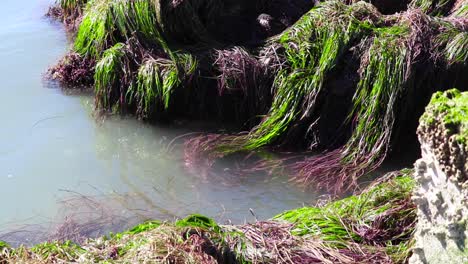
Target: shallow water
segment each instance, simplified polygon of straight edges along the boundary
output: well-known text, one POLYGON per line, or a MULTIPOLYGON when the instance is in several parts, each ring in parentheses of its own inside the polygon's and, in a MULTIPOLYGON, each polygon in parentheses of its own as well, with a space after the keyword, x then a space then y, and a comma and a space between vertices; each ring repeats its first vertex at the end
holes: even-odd
POLYGON ((234 162, 226 162, 210 177, 201 177, 190 173, 185 169, 180 148, 168 149, 168 145, 175 137, 188 133, 191 129, 149 126, 135 120, 116 118, 98 122, 92 115, 92 97, 84 95, 66 95, 53 83, 44 81, 43 73, 67 51, 67 39, 61 25, 43 17, 52 0, 3 0, 0 10, 0 89, 2 96, 0 107, 0 192, 2 196, 0 211, 0 229, 4 231, 26 224, 47 224, 78 216, 97 217, 107 208, 105 213, 129 217, 113 225, 102 227, 99 232, 115 231, 149 217, 168 218, 181 217, 189 213, 200 213, 213 217, 222 222, 229 220, 237 223, 254 220, 250 207, 258 219, 266 219, 282 211, 314 202, 318 195, 306 192, 288 183, 288 179, 280 176, 259 174, 238 176, 229 172, 237 166, 234 162), (103 207, 94 203, 108 204, 103 207))

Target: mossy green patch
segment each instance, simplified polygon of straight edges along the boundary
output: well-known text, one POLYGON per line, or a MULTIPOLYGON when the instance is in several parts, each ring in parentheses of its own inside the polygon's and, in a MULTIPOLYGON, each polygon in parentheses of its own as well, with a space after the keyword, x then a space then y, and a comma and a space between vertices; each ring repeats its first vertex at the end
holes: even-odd
POLYGON ((201 228, 217 232, 221 232, 221 229, 217 223, 212 219, 208 217, 198 214, 192 214, 184 219, 180 220, 175 223, 175 226, 180 227, 194 227, 201 228))
POLYGON ((422 124, 434 125, 439 122, 444 126, 451 135, 456 135, 456 140, 461 144, 467 145, 468 140, 468 92, 463 92, 463 93, 456 89, 452 89, 447 91, 435 93, 426 109, 426 111, 420 120, 422 124))
POLYGON ((158 227, 163 223, 159 221, 148 221, 134 227, 125 233, 132 234, 138 234, 147 231, 151 230, 158 227))
POLYGON ((118 240, 122 239, 125 235, 135 235, 152 230, 156 228, 157 228, 163 224, 163 222, 155 220, 150 220, 152 221, 147 221, 143 223, 137 225, 126 231, 118 233, 110 233, 109 236, 103 237, 109 240, 118 240))

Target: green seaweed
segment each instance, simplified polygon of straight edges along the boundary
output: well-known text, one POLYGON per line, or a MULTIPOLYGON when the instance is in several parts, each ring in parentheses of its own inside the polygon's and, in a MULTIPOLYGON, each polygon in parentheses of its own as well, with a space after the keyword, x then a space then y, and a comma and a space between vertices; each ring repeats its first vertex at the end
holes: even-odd
POLYGON ((125 233, 134 235, 137 234, 151 230, 158 227, 162 224, 162 222, 154 220, 152 221, 148 221, 138 225, 132 228, 126 232, 125 233))
MULTIPOLYGON (((327 82, 344 59, 360 57, 359 81, 354 85, 355 92, 342 127, 351 127, 350 135, 344 145, 329 156, 327 161, 311 160, 318 172, 305 165, 309 160, 293 168, 296 179, 306 185, 313 181, 340 178, 345 184, 330 187, 337 193, 342 186, 351 186, 362 175, 378 167, 385 158, 400 127, 400 104, 409 104, 409 99, 402 99, 408 94, 413 94, 420 88, 412 75, 416 54, 429 54, 437 59, 443 58, 447 67, 466 63, 468 56, 468 35, 455 21, 431 17, 416 10, 390 16, 381 15, 373 5, 365 2, 358 2, 347 5, 339 1, 325 1, 312 9, 291 27, 279 35, 269 40, 265 47, 259 47, 261 54, 276 49, 278 65, 272 65, 271 76, 274 81, 269 93, 274 95, 268 111, 259 124, 246 133, 217 137, 207 137, 207 142, 195 141, 201 152, 208 152, 207 156, 216 158, 242 151, 254 151, 266 146, 287 144, 287 135, 304 135, 310 146, 315 146, 317 142, 309 142, 313 135, 314 122, 321 118, 321 107, 327 102, 327 82)), ((162 1, 134 0, 94 0, 88 3, 75 43, 75 48, 78 52, 100 59, 96 68, 95 80, 97 108, 122 113, 129 111, 144 119, 156 119, 160 116, 177 112, 176 107, 188 97, 200 98, 211 88, 193 87, 200 84, 205 85, 213 65, 206 65, 214 51, 208 49, 211 37, 206 28, 210 21, 199 18, 199 8, 204 7, 206 17, 214 18, 221 5, 208 0, 169 3, 162 1), (186 23, 176 19, 182 16, 193 18, 193 23, 186 23), (194 76, 198 82, 185 83, 194 76), (125 43, 125 49, 112 47, 123 45, 117 43, 125 43), (199 38, 192 34, 195 30, 200 32, 199 38)), ((453 1, 422 1, 412 3, 426 13, 436 10, 445 10, 453 1)), ((256 92, 246 91, 244 96, 258 97, 256 92)), ((207 104, 204 99, 192 103, 207 104)), ((260 57, 259 64, 269 60, 260 57)), ((455 11, 463 9, 463 2, 455 11)), ((187 109, 195 109, 191 104, 187 109)), ((249 90, 257 87, 244 87, 249 90)), ((214 78, 222 78, 223 74, 214 78)))
POLYGON ((336 156, 325 162, 331 162, 327 169, 320 172, 310 172, 308 168, 299 168, 296 177, 298 181, 308 185, 313 177, 319 177, 325 180, 340 177, 349 182, 356 182, 357 178, 381 164, 387 153, 397 117, 395 106, 407 88, 405 84, 408 77, 409 54, 408 39, 411 34, 410 22, 403 20, 391 26, 378 19, 379 13, 372 5, 362 2, 349 5, 334 1, 328 1, 311 10, 294 25, 272 41, 281 45, 284 50, 285 63, 276 75, 274 83, 274 98, 269 111, 261 123, 245 135, 223 137, 212 144, 213 148, 203 147, 204 151, 209 150, 217 153, 214 157, 227 155, 239 151, 252 151, 268 145, 282 144, 281 140, 306 119, 313 119, 327 92, 323 89, 326 78, 347 51, 360 46, 368 46, 368 51, 361 55, 361 68, 360 77, 346 124, 353 125, 353 131, 349 140, 336 156))
POLYGON ((175 8, 169 1, 130 0, 92 0, 87 3, 82 21, 78 30, 74 46, 75 51, 83 55, 88 55, 98 59, 101 56, 103 51, 119 42, 125 42, 131 38, 135 38, 148 48, 160 48, 169 53, 171 50, 166 42, 169 40, 176 40, 181 41, 187 45, 198 43, 198 45, 213 43, 212 39, 209 35, 200 18, 197 18, 197 13, 200 8, 213 9, 209 16, 220 15, 214 11, 221 8, 215 4, 217 1, 208 0, 204 1, 184 1, 175 8), (191 23, 186 23, 188 17, 192 18, 191 23), (192 38, 192 42, 187 40, 192 38))
MULTIPOLYGON (((400 172, 400 175, 388 181, 372 187, 359 195, 354 195, 328 204, 322 207, 306 207, 288 211, 274 217, 273 219, 286 221, 296 224, 292 234, 303 236, 306 235, 312 235, 317 236, 326 241, 355 241, 360 242, 361 237, 353 231, 353 225, 359 224, 364 225, 368 225, 379 215, 383 214, 394 207, 397 203, 410 197, 414 185, 414 181, 411 176, 412 171, 408 170, 400 172)), ((400 217, 412 217, 409 215, 403 215, 400 217)))
POLYGON ((0 251, 5 248, 10 248, 11 246, 7 243, 3 241, 0 241, 0 251))
POLYGON ((433 125, 439 122, 447 129, 450 134, 456 134, 457 141, 461 144, 468 144, 468 93, 463 91, 463 93, 456 89, 452 89, 444 92, 438 92, 434 94, 429 104, 426 108, 426 111, 419 121, 423 124, 433 125))
POLYGON ((212 219, 202 215, 198 214, 193 214, 183 219, 176 222, 175 221, 175 226, 180 227, 194 227, 206 229, 219 233, 221 229, 220 228, 216 222, 212 219))
POLYGON ((435 16, 444 16, 448 14, 453 6, 457 1, 455 0, 413 0, 410 4, 411 7, 421 9, 424 13, 429 14, 435 16))
POLYGON ((349 121, 357 119, 352 136, 347 143, 345 147, 343 160, 354 164, 357 157, 362 157, 367 160, 360 163, 359 167, 366 168, 380 163, 385 156, 387 149, 390 145, 391 134, 396 119, 394 106, 403 92, 405 79, 407 75, 407 49, 405 45, 405 36, 408 36, 409 29, 405 26, 397 26, 388 28, 378 28, 374 30, 376 34, 370 47, 364 63, 366 66, 362 74, 353 99, 353 108, 349 116, 349 121))
POLYGON ((31 251, 41 256, 46 259, 52 257, 70 260, 70 261, 79 257, 79 255, 85 251, 83 248, 76 244, 71 241, 60 242, 46 242, 35 246, 31 248, 31 251))
POLYGON ((130 103, 134 101, 138 104, 137 116, 147 118, 155 114, 160 113, 170 108, 171 100, 176 88, 180 87, 187 78, 194 73, 197 66, 197 61, 191 56, 187 54, 180 54, 172 53, 172 60, 166 59, 158 59, 150 58, 145 60, 140 67, 136 79, 136 85, 128 87, 127 96, 130 103))
MULTIPOLYGON (((109 109, 113 106, 115 106, 114 102, 111 102, 111 98, 116 97, 111 94, 126 94, 121 90, 126 88, 127 84, 122 82, 122 78, 128 69, 128 64, 125 62, 127 49, 123 43, 117 43, 116 45, 105 51, 101 60, 97 63, 94 77, 95 81, 95 91, 97 100, 96 101, 97 106, 104 109, 109 109)), ((125 98, 121 96, 117 96, 119 99, 117 106, 123 105, 125 102, 121 101, 125 98)))
POLYGON ((136 38, 140 43, 168 50, 167 44, 161 34, 161 29, 157 21, 157 10, 155 6, 151 1, 145 0, 137 0, 133 1, 121 0, 94 0, 88 3, 83 19, 80 25, 74 45, 74 49, 80 54, 100 58, 103 51, 119 42, 125 42, 131 38, 136 38))
POLYGON ((447 58, 447 60, 451 63, 466 63, 468 60, 468 32, 464 31, 466 32, 460 32, 453 37, 447 44, 445 51, 447 58))
POLYGON ((464 2, 459 5, 457 9, 453 12, 451 16, 456 17, 468 17, 468 1, 465 0, 464 2))
POLYGON ((375 8, 367 3, 361 2, 351 6, 335 1, 328 1, 313 9, 305 15, 292 27, 276 38, 275 42, 279 43, 285 50, 284 54, 286 61, 286 66, 279 70, 275 77, 274 86, 275 93, 273 102, 268 113, 262 122, 257 126, 246 136, 234 138, 231 143, 222 144, 216 148, 225 154, 242 150, 254 150, 266 145, 276 143, 290 128, 292 124, 309 115, 315 110, 317 98, 322 91, 326 76, 334 67, 345 51, 350 48, 352 41, 363 35, 369 28, 369 22, 360 22, 355 16, 370 16, 377 12, 375 8))
POLYGON ((383 247, 386 253, 396 263, 404 263, 410 255, 412 242, 411 238, 414 231, 416 220, 415 206, 411 204, 410 199, 415 182, 411 175, 413 170, 403 170, 395 177, 376 185, 372 186, 359 195, 354 195, 337 201, 331 202, 321 207, 305 207, 285 212, 272 218, 279 221, 285 221, 295 224, 291 232, 295 235, 303 237, 312 237, 323 240, 331 247, 346 248, 352 243, 373 246, 379 245, 383 247))
POLYGON ((85 9, 85 13, 79 27, 77 36, 74 42, 74 47, 75 51, 82 55, 87 55, 95 57, 99 57, 101 52, 107 48, 107 42, 113 32, 114 28, 110 7, 111 0, 91 0, 87 5, 85 9))

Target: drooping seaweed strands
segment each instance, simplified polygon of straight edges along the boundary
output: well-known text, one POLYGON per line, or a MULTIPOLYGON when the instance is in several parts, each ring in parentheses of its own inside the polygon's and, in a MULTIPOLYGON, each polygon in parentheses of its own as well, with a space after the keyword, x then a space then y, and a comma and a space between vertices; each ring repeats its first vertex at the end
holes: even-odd
POLYGON ((95 79, 96 106, 101 109, 114 110, 111 108, 115 107, 119 108, 124 106, 125 102, 125 90, 130 84, 128 79, 125 79, 126 74, 130 69, 130 59, 128 55, 128 48, 122 43, 118 43, 111 48, 105 51, 101 60, 96 64, 95 79))
POLYGON ((341 55, 340 50, 348 50, 354 47, 367 47, 360 50, 367 50, 361 56, 361 67, 347 121, 351 126, 353 131, 347 143, 342 147, 335 150, 311 157, 289 166, 298 182, 310 186, 323 187, 335 193, 354 187, 360 177, 378 167, 383 161, 392 145, 392 136, 398 132, 400 126, 398 114, 407 114, 398 112, 398 108, 404 101, 407 111, 414 112, 411 100, 404 95, 415 94, 423 81, 414 82, 413 66, 422 61, 433 64, 439 63, 449 68, 454 64, 466 62, 465 38, 466 34, 466 20, 432 19, 419 11, 412 11, 383 18, 376 10, 363 3, 359 3, 349 6, 334 2, 326 2, 312 10, 277 40, 285 45, 286 63, 276 76, 273 102, 269 112, 261 123, 247 135, 227 136, 217 142, 210 141, 212 148, 203 147, 201 151, 216 152, 221 156, 237 151, 254 150, 263 146, 281 143, 281 138, 291 133, 301 119, 313 115, 314 109, 319 107, 321 95, 329 92, 321 89, 326 75, 335 65, 341 55), (310 39, 310 44, 305 37, 298 45, 288 40, 294 39, 289 32, 294 32, 300 37, 300 32, 310 33, 315 31, 319 32, 310 39), (341 24, 327 25, 329 18, 339 17, 347 30, 333 30, 341 24), (303 27, 309 22, 312 26, 315 17, 319 17, 320 29, 303 27), (438 41, 438 35, 442 37, 441 31, 454 37, 438 41), (325 15, 328 8, 333 15, 325 15), (345 19, 346 15, 350 16, 350 23, 345 19), (319 36, 326 36, 322 43, 319 36), (439 61, 433 61, 437 56, 439 61))
POLYGON ((98 58, 102 55, 103 51, 118 42, 125 42, 129 39, 134 37, 144 46, 148 48, 159 48, 168 51, 166 42, 161 35, 161 28, 157 21, 157 9, 151 1, 143 0, 128 1, 124 0, 93 0, 87 5, 85 14, 81 23, 74 45, 74 49, 81 54, 98 58))
MULTIPOLYGON (((411 73, 411 68, 415 64, 415 60, 421 52, 432 53, 434 45, 443 46, 442 54, 446 54, 448 66, 456 62, 466 62, 466 52, 456 48, 449 52, 451 46, 456 39, 443 41, 432 45, 421 42, 427 39, 427 30, 414 31, 426 27, 425 23, 433 23, 428 27, 433 27, 436 22, 425 19, 419 24, 413 25, 418 21, 411 21, 412 12, 401 20, 409 25, 375 30, 376 34, 367 54, 361 63, 363 69, 353 101, 353 109, 350 115, 353 121, 354 131, 348 143, 340 150, 331 152, 328 156, 312 157, 305 161, 294 165, 293 170, 298 171, 296 178, 303 183, 309 183, 313 182, 336 192, 355 183, 360 176, 378 167, 385 158, 391 144, 392 135, 398 128, 396 110, 397 102, 407 94, 414 94, 419 87, 409 81, 408 78, 415 78, 411 73), (423 51, 416 49, 425 47, 430 49, 423 51), (333 177, 340 179, 332 182, 333 177), (418 39, 421 43, 415 43, 418 39), (457 55, 460 59, 454 59, 457 55)), ((455 35, 467 33, 453 28, 455 35)), ((410 100, 405 99, 407 104, 412 104, 410 100)), ((429 39, 429 43, 435 40, 429 39)), ((425 14, 417 13, 421 16, 425 14)))
POLYGON ((437 40, 441 45, 445 44, 444 53, 447 60, 451 64, 467 64, 468 58, 468 21, 465 25, 465 30, 463 31, 455 27, 449 27, 443 31, 441 35, 440 35, 437 40))
POLYGON ((74 44, 75 51, 81 54, 96 57, 107 48, 106 42, 111 32, 110 28, 113 27, 110 11, 110 1, 98 0, 93 0, 88 3, 85 12, 85 14, 80 25, 74 44))
MULTIPOLYGON (((309 12, 292 28, 279 37, 279 41, 285 49, 287 67, 279 71, 275 79, 274 85, 275 95, 269 114, 249 135, 246 144, 243 146, 247 151, 273 143, 286 133, 293 122, 311 114, 315 107, 315 102, 321 91, 326 74, 333 68, 351 40, 357 37, 361 32, 354 24, 352 11, 349 7, 337 2, 330 2, 309 12), (333 21, 327 21, 324 17, 335 15, 333 21)), ((363 4, 362 9, 369 8, 363 4)))
POLYGON ((273 102, 268 113, 262 122, 246 136, 232 137, 233 141, 223 140, 227 145, 218 144, 216 148, 225 154, 245 150, 253 150, 269 144, 278 143, 281 137, 285 135, 292 124, 298 120, 310 116, 315 108, 315 102, 322 89, 326 74, 332 69, 348 46, 350 41, 356 39, 362 32, 363 28, 357 26, 353 11, 371 14, 377 11, 367 4, 361 2, 353 8, 337 2, 327 2, 322 6, 314 9, 307 14, 290 29, 278 37, 278 41, 285 50, 286 66, 279 70, 275 78, 273 86, 274 94, 273 102), (325 18, 335 16, 334 20, 329 21, 325 18))
POLYGON ((456 3, 453 9, 453 13, 450 15, 453 17, 462 17, 467 18, 468 16, 468 1, 466 0, 461 0, 456 3))
POLYGON ((435 16, 445 16, 459 12, 458 10, 463 9, 467 4, 466 0, 414 0, 410 2, 409 7, 415 9, 419 9, 423 12, 430 15, 435 16))
MULTIPOLYGON (((398 140, 398 134, 412 117, 422 111, 421 106, 433 90, 441 90, 465 84, 468 54, 468 22, 466 1, 431 1, 415 0, 410 5, 417 8, 390 15, 383 15, 371 3, 359 2, 346 4, 340 1, 325 1, 309 11, 287 30, 261 43, 244 41, 245 46, 234 46, 218 33, 223 29, 215 24, 225 21, 220 16, 244 8, 242 3, 234 4, 226 2, 206 0, 165 1, 133 0, 92 0, 87 2, 74 45, 78 57, 96 62, 94 78, 97 108, 104 111, 135 114, 144 120, 157 120, 162 117, 213 118, 237 122, 248 132, 202 135, 185 142, 185 158, 188 164, 211 166, 216 159, 235 153, 255 151, 265 147, 289 147, 322 153, 291 164, 289 161, 279 165, 292 171, 297 182, 306 185, 326 188, 335 193, 354 187, 361 176, 379 167, 398 140), (445 81, 436 87, 432 87, 433 76, 445 81), (341 104, 333 104, 332 100, 340 100, 341 104), (322 141, 324 133, 330 138, 322 141), (330 116, 338 120, 325 120, 330 116), (296 145, 289 146, 293 138, 296 145)), ((276 17, 261 16, 262 23, 273 23, 276 17)), ((66 72, 78 72, 70 65, 66 72)))
MULTIPOLYGON (((374 37, 368 53, 364 55, 361 63, 364 67, 353 101, 353 108, 350 114, 350 118, 354 128, 353 134, 346 145, 338 151, 331 152, 326 161, 320 156, 310 158, 293 166, 296 173, 296 179, 302 183, 307 184, 313 183, 331 190, 336 193, 348 187, 356 186, 357 179, 368 171, 379 166, 384 159, 390 145, 390 139, 395 120, 395 114, 392 108, 400 94, 406 74, 406 49, 403 41, 392 27, 391 33, 384 31, 374 37), (319 165, 323 160, 324 166, 319 165), (338 177, 337 181, 330 180, 338 177), (334 182, 332 186, 328 185, 334 182)), ((402 30, 401 34, 405 34, 405 29, 395 29, 402 30)))
POLYGON ((140 67, 136 79, 136 84, 128 88, 127 97, 131 102, 134 101, 137 105, 137 115, 143 118, 148 118, 169 109, 172 96, 177 88, 183 88, 181 86, 185 81, 189 81, 197 66, 197 61, 190 54, 173 54, 174 60, 149 58, 145 59, 143 63, 140 67))

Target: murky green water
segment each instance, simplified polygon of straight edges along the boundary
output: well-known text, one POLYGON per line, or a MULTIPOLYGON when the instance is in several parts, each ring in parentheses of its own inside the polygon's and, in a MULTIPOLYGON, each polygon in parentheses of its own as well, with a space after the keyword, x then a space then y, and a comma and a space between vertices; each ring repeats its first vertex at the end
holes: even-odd
POLYGON ((312 202, 317 198, 313 193, 305 193, 296 187, 287 183, 287 179, 270 175, 253 174, 240 177, 230 173, 230 168, 235 168, 236 164, 228 162, 209 177, 198 177, 185 170, 179 147, 168 150, 167 146, 174 138, 190 131, 190 129, 163 128, 145 125, 133 119, 119 119, 97 122, 92 115, 92 98, 88 96, 66 95, 54 84, 43 80, 43 72, 65 53, 68 44, 65 33, 59 24, 42 17, 52 0, 3 0, 0 9, 0 89, 1 93, 0 114, 0 190, 1 196, 0 219, 0 229, 7 230, 13 225, 54 223, 67 216, 71 218, 83 215, 91 217, 106 213, 129 217, 118 223, 130 224, 150 217, 167 218, 180 217, 190 213, 201 213, 215 218, 223 222, 230 219, 235 222, 254 220, 249 210, 253 210, 259 219, 265 219, 284 210, 312 202))

